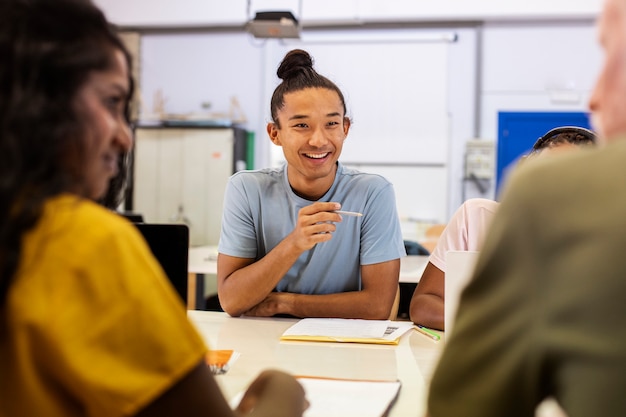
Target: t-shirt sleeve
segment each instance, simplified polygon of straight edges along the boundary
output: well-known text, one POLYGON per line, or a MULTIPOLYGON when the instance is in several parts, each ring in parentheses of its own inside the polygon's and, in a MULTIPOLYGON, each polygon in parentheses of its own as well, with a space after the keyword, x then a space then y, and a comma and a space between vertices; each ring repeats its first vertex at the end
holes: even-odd
POLYGON ((455 212, 449 222, 440 236, 434 249, 430 256, 429 261, 431 263, 439 269, 445 272, 446 268, 446 253, 453 250, 458 251, 463 250, 467 250, 465 246, 463 237, 467 228, 464 208, 462 204, 455 212))
POLYGON ((445 259, 447 251, 479 251, 482 247, 485 238, 492 220, 498 207, 499 203, 486 199, 476 198, 467 200, 461 205, 453 215, 448 224, 439 238, 437 244, 430 257, 429 261, 438 268, 445 272, 446 268, 446 263, 445 259))
POLYGON ((403 241, 401 228, 395 201, 396 201, 393 187, 390 183, 386 182, 367 201, 364 211, 367 214, 363 221, 363 226, 361 238, 361 264, 365 265, 389 261, 389 260, 398 259, 406 255, 403 241))
POLYGON ((108 233, 96 234, 93 242, 86 242, 80 254, 80 260, 50 301, 50 310, 55 312, 41 335, 43 344, 47 347, 47 362, 50 369, 85 409, 85 414, 94 417, 133 415, 172 386, 202 360, 207 348, 201 338, 187 318, 184 306, 140 235, 130 224, 116 223, 108 233))
POLYGON ((234 175, 228 182, 225 191, 223 212, 222 217, 220 238, 218 246, 218 251, 227 255, 245 258, 255 258, 257 255, 257 240, 254 222, 251 212, 251 204, 246 195, 246 189, 243 176, 234 175))

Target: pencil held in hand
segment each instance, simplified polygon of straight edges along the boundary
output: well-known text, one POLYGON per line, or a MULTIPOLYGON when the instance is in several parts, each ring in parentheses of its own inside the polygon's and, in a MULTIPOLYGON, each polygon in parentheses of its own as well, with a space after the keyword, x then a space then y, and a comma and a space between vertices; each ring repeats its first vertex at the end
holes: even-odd
POLYGON ((350 216, 354 216, 359 217, 363 216, 363 214, 358 212, 344 211, 339 210, 335 210, 334 212, 341 215, 350 216))

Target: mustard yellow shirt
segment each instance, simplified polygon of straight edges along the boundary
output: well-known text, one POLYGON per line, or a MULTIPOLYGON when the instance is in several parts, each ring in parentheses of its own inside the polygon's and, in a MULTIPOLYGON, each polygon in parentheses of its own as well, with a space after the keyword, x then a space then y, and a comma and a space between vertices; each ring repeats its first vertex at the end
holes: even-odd
POLYGON ((19 268, 9 291, 6 305, 0 316, 0 416, 24 416, 69 417, 76 416, 111 417, 133 415, 173 385, 203 359, 206 348, 201 338, 187 319, 184 307, 142 237, 129 222, 94 203, 64 194, 46 203, 43 214, 35 228, 25 235, 19 268))

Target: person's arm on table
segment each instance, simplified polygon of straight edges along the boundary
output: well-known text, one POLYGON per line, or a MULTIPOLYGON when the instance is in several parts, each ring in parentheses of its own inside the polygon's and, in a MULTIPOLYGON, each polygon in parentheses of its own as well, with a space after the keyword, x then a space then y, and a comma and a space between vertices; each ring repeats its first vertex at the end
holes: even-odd
POLYGON ((264 371, 252 382, 236 409, 236 415, 224 398, 216 381, 203 360, 177 383, 137 414, 136 417, 164 417, 168 416, 193 417, 208 415, 216 417, 234 417, 238 416, 261 417, 284 417, 301 416, 307 405, 302 386, 291 376, 280 371, 264 371))
POLYGON ((272 292, 260 303, 244 313, 247 315, 258 316, 272 316, 278 314, 288 314, 298 317, 328 317, 374 319, 383 320, 388 319, 397 291, 400 266, 400 259, 369 265, 361 265, 362 285, 361 291, 357 291, 320 295, 313 295, 272 292))
POLYGON ((340 204, 330 202, 317 202, 300 210, 296 227, 288 236, 262 258, 254 263, 254 259, 232 257, 221 253, 218 256, 218 292, 221 305, 224 310, 232 316, 239 316, 264 300, 272 291, 302 253, 314 247, 317 243, 329 241, 336 228, 334 223, 342 221, 341 216, 331 211, 340 209, 340 204))
POLYGON ((444 330, 444 272, 429 261, 426 267, 412 297, 410 305, 410 317, 413 322, 424 326, 439 330, 444 330))

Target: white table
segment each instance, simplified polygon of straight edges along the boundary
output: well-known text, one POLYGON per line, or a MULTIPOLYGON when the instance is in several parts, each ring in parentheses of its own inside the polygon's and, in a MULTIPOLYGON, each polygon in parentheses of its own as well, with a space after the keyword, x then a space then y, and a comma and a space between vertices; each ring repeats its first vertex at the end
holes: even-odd
POLYGON ((427 385, 444 342, 436 342, 412 330, 403 335, 399 345, 395 346, 342 343, 280 341, 280 336, 296 319, 268 318, 232 318, 225 313, 190 310, 187 314, 212 349, 233 349, 241 355, 226 374, 217 376, 217 381, 226 397, 230 400, 247 386, 261 370, 269 368, 280 369, 296 375, 379 380, 399 380, 403 383, 399 396, 389 415, 393 417, 423 416, 425 411, 427 385))
MULTIPOLYGON (((188 269, 190 273, 199 274, 217 274, 217 248, 213 246, 190 247, 189 254, 189 265, 188 269)), ((401 268, 399 281, 405 283, 418 283, 421 276, 428 261, 428 256, 418 255, 411 255, 401 258, 401 268)))

